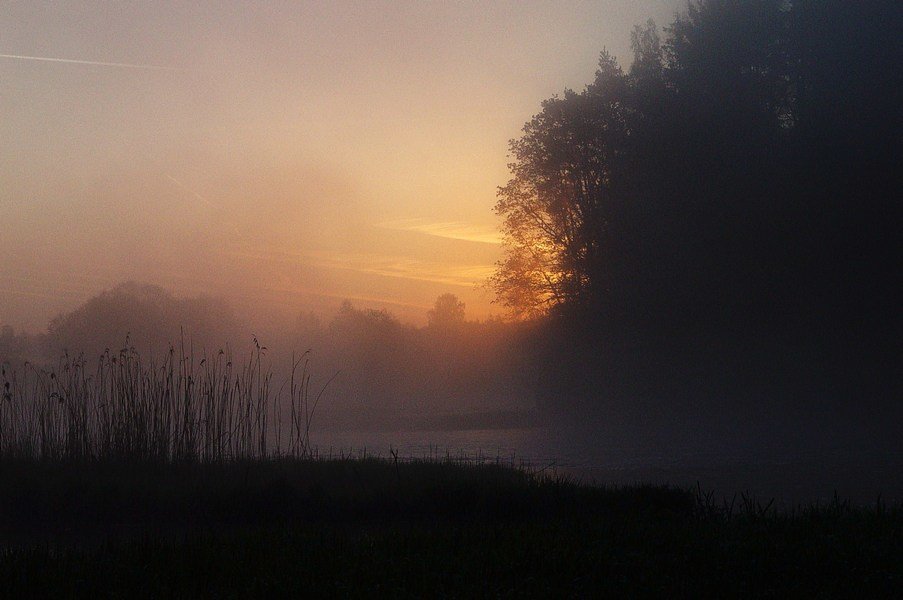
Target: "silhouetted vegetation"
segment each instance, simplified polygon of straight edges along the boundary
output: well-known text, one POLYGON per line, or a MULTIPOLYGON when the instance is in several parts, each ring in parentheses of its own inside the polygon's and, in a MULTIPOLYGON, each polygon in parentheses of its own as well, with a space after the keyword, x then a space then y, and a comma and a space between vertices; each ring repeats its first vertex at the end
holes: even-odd
POLYGON ((163 355, 175 340, 184 339, 197 342, 197 352, 213 351, 241 338, 242 327, 224 300, 206 296, 176 298, 159 286, 129 282, 125 282, 92 298, 71 312, 57 316, 51 322, 46 333, 39 341, 44 361, 53 361, 62 353, 67 351, 72 354, 101 352, 105 349, 119 349, 127 338, 139 346, 142 354, 163 355))
POLYGON ((495 460, 435 457, 429 460, 367 458, 366 454, 321 456, 308 440, 316 406, 303 355, 286 385, 278 387, 263 366, 261 346, 242 367, 233 367, 226 354, 197 358, 178 348, 159 364, 146 363, 132 347, 104 353, 90 373, 82 360, 64 360, 54 372, 29 366, 24 375, 5 370, 0 419, 0 567, 7 594, 135 595, 228 595, 353 593, 376 586, 380 595, 511 593, 585 594, 636 592, 722 593, 740 588, 758 594, 851 590, 885 594, 901 576, 898 555, 903 546, 903 524, 899 507, 858 508, 842 502, 784 512, 745 494, 728 503, 704 493, 650 485, 613 489, 585 485, 495 460))
POLYGON ((31 350, 31 341, 28 335, 22 334, 16 334, 15 330, 9 325, 3 325, 0 329, 0 361, 11 366, 21 366, 25 361, 31 350))
MULTIPOLYGON (((292 370, 291 357, 307 350, 312 384, 320 389, 329 382, 329 401, 322 404, 316 426, 334 428, 417 428, 454 422, 473 427, 495 427, 505 422, 526 422, 535 408, 532 379, 527 373, 530 324, 465 320, 465 306, 454 294, 443 294, 427 315, 429 325, 421 328, 404 324, 387 311, 355 307, 346 300, 333 317, 325 321, 312 314, 300 314, 293 326, 265 326, 258 343, 265 347, 262 360, 279 382, 289 377, 292 370)), ((126 283, 98 295, 74 310, 55 318, 45 334, 17 335, 7 326, 0 335, 0 363, 24 375, 24 362, 31 361, 31 372, 61 370, 60 356, 78 360, 89 373, 124 349, 146 365, 162 366, 173 360, 172 343, 196 362, 221 356, 220 350, 244 364, 249 351, 254 352, 252 329, 217 298, 177 298, 157 286, 126 283)))
POLYGON ((405 462, 359 459, 254 461, 207 465, 66 464, 4 461, 0 489, 0 526, 5 544, 0 565, 6 593, 18 596, 53 595, 248 596, 296 595, 455 596, 514 595, 586 596, 661 595, 684 597, 753 595, 888 596, 900 586, 903 515, 899 507, 856 508, 840 502, 783 512, 747 496, 725 504, 703 493, 660 487, 597 488, 532 474, 500 465, 417 461, 405 462))
POLYGON ((317 372, 339 373, 331 387, 327 412, 322 415, 324 422, 332 426, 384 428, 413 425, 417 420, 464 413, 487 413, 500 410, 527 412, 535 409, 531 378, 527 372, 527 355, 523 347, 529 343, 531 325, 493 321, 481 322, 465 321, 464 305, 451 293, 438 298, 427 328, 405 326, 385 311, 355 308, 347 302, 325 327, 312 319, 301 320, 294 339, 315 349, 313 363, 317 372))
POLYGON ((447 293, 442 295, 437 299, 433 309, 428 312, 428 323, 430 328, 442 328, 447 329, 460 328, 463 324, 465 320, 465 304, 458 299, 454 294, 447 293))
POLYGON ((613 57, 603 51, 595 79, 582 91, 551 98, 511 144, 512 180, 500 190, 496 210, 504 219, 507 254, 493 281, 501 300, 519 314, 550 313, 541 362, 559 365, 543 390, 547 405, 571 412, 578 396, 619 415, 634 410, 655 420, 655 413, 709 418, 723 410, 818 413, 837 408, 899 408, 900 300, 898 290, 900 206, 896 173, 901 135, 891 98, 899 88, 900 45, 893 22, 902 16, 899 2, 702 0, 694 3, 660 36, 652 23, 634 29, 632 67, 624 72, 613 57))
POLYGON ((287 379, 278 389, 274 389, 273 376, 263 365, 260 345, 243 365, 233 365, 231 357, 222 350, 212 356, 195 356, 182 345, 177 349, 171 346, 167 356, 159 363, 150 358, 146 363, 134 348, 126 347, 117 352, 105 351, 96 362, 65 356, 54 371, 26 364, 20 372, 4 366, 0 378, 3 387, 0 405, 0 461, 17 460, 151 462, 217 462, 287 456, 300 457, 310 456, 310 426, 323 390, 312 394, 307 354, 293 360, 287 379))

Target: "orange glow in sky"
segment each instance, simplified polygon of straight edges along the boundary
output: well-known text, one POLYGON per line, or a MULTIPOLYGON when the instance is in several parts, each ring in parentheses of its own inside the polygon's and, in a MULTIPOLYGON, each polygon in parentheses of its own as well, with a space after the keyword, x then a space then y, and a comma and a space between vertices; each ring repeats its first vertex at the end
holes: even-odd
POLYGON ((405 321, 420 323, 438 294, 453 292, 466 302, 470 319, 501 313, 484 284, 501 254, 498 223, 492 211, 497 187, 507 182, 507 144, 547 97, 591 80, 599 51, 606 46, 626 62, 630 27, 652 15, 666 24, 680 2, 657 1, 429 3, 425 2, 244 3, 191 1, 171 3, 5 2, 0 13, 0 323, 40 332, 52 317, 127 279, 159 284, 178 294, 226 295, 239 310, 268 311, 288 316, 310 311, 328 314, 345 298, 393 312, 405 321))

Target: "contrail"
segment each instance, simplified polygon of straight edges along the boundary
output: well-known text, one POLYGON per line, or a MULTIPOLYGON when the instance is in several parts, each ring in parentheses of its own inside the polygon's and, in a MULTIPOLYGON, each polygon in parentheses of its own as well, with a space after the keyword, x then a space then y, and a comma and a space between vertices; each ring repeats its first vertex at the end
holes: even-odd
POLYGON ((0 58, 48 62, 110 67, 166 71, 185 71, 186 69, 175 67, 159 65, 143 64, 96 61, 50 57, 43 57, 23 55, 5 54, 0 54, 0 58))
MULTIPOLYGON (((202 202, 207 206, 213 209, 220 209, 221 207, 215 204, 199 193, 168 173, 164 173, 165 177, 175 185, 192 195, 196 199, 202 202)), ((238 238, 244 238, 235 223, 230 220, 226 223, 231 226, 234 232, 238 238)))
POLYGON ((194 190, 189 187, 168 173, 164 173, 167 179, 168 179, 176 185, 191 194, 196 198, 208 206, 212 208, 216 208, 214 204, 194 190))

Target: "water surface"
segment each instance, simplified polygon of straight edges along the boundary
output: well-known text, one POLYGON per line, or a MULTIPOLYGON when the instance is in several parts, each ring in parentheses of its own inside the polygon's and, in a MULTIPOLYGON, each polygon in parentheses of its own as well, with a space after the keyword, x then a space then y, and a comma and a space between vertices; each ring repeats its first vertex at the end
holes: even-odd
POLYGON ((662 483, 702 489, 730 499, 735 494, 751 494, 766 502, 772 498, 784 506, 831 501, 835 496, 861 504, 873 504, 880 498, 888 502, 903 502, 903 452, 886 445, 843 443, 824 443, 812 446, 776 443, 766 448, 733 448, 720 444, 627 444, 583 437, 570 432, 539 427, 528 429, 483 429, 452 431, 358 431, 318 432, 312 437, 321 455, 369 455, 389 458, 394 451, 402 458, 463 458, 523 466, 598 484, 662 483))

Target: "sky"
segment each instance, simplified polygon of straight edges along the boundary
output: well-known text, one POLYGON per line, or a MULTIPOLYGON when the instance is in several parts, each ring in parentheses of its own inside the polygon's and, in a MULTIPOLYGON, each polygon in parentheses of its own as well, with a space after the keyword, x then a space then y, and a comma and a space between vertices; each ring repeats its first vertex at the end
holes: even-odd
POLYGON ((33 332, 44 330, 52 317, 125 280, 159 284, 178 295, 208 294, 227 297, 239 314, 291 316, 310 311, 328 315, 346 298, 358 306, 385 308, 406 322, 420 324, 438 295, 451 291, 466 303, 469 319, 503 313, 485 283, 501 254, 499 222, 493 211, 497 188, 508 181, 508 143, 547 98, 568 88, 580 89, 592 79, 600 51, 605 47, 628 66, 630 28, 650 17, 667 26, 681 0, 637 0, 482 2, 46 2, 0 2, 0 323, 33 332))

